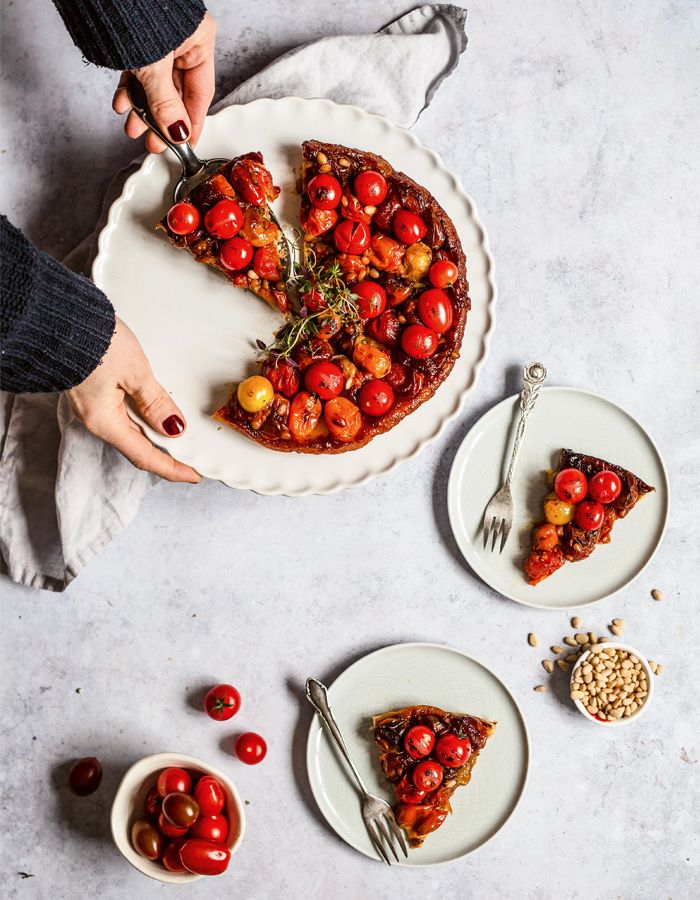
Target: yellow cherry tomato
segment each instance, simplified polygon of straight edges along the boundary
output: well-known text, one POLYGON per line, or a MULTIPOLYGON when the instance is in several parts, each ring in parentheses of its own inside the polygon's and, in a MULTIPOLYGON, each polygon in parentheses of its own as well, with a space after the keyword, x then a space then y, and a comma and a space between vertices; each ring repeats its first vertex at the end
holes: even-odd
POLYGON ((237 391, 237 398, 240 405, 246 412, 255 413, 265 408, 268 404, 272 402, 274 395, 274 391, 272 383, 265 376, 254 375, 243 380, 239 385, 237 391))
POLYGON ((544 514, 547 521, 554 525, 565 525, 572 521, 575 513, 575 504, 559 499, 554 493, 550 493, 544 500, 544 514))

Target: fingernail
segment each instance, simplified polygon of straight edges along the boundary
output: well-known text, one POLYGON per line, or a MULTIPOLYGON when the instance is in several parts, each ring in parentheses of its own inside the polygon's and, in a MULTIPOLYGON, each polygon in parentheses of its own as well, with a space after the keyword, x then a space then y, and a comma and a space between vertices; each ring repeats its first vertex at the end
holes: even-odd
POLYGON ((172 139, 177 142, 185 141, 189 136, 189 131, 184 121, 183 120, 179 120, 169 126, 168 131, 172 139))
POLYGON ((184 423, 180 417, 174 414, 163 421, 162 425, 167 434, 171 436, 175 436, 180 434, 184 431, 185 427, 184 423))

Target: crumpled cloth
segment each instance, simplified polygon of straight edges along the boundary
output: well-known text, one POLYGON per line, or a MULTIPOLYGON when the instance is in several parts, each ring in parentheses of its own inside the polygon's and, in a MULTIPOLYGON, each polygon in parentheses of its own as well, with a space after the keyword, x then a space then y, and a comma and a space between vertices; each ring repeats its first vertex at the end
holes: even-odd
MULTIPOLYGON (((141 499, 159 479, 136 469, 115 450, 90 434, 74 416, 64 395, 12 395, 0 392, 0 548, 2 571, 18 583, 49 590, 63 591, 89 561, 137 515, 141 499)), ((376 34, 327 37, 293 49, 232 91, 212 108, 212 112, 263 97, 326 97, 340 103, 353 103, 406 127, 414 124, 445 77, 455 69, 466 46, 466 9, 454 5, 430 4, 418 8, 390 23, 376 34)), ((104 199, 103 212, 94 234, 85 239, 64 261, 72 270, 89 272, 97 236, 104 225, 111 203, 120 195, 125 179, 141 163, 140 159, 116 175, 104 199)))

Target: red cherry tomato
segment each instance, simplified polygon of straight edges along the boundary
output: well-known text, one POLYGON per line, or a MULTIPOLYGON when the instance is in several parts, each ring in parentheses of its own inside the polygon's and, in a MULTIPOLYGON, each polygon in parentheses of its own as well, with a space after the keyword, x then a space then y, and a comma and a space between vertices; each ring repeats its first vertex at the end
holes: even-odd
POLYGON ((582 472, 574 468, 568 468, 562 470, 556 475, 554 483, 554 490, 558 498, 573 503, 578 503, 586 497, 588 490, 588 485, 586 477, 582 472))
POLYGON ((399 802, 411 805, 419 805, 424 801, 429 791, 418 789, 410 778, 408 774, 405 774, 396 786, 396 795, 399 802))
POLYGON ((300 222, 303 232, 311 237, 317 237, 333 228, 338 220, 338 213, 334 210, 325 210, 312 206, 310 208, 301 212, 300 222))
POLYGON ((162 809, 158 815, 157 822, 159 828, 163 835, 170 838, 176 838, 181 837, 187 833, 188 829, 174 826, 165 816, 162 809))
POLYGON ((274 391, 290 399, 298 390, 300 382, 297 368, 292 365, 287 359, 281 359, 276 361, 273 360, 265 364, 263 371, 263 375, 272 383, 274 391))
POLYGON ((448 331, 452 324, 453 318, 453 309, 451 301, 444 290, 433 288, 422 293, 418 299, 418 315, 422 322, 438 334, 448 331))
POLYGON ((369 245, 371 236, 369 227, 362 222, 347 220, 343 220, 337 226, 333 234, 335 245, 340 252, 355 255, 359 255, 363 253, 369 245))
POLYGON ((131 841, 133 846, 137 853, 143 857, 152 860, 160 859, 165 845, 165 840, 163 836, 157 829, 153 823, 146 819, 138 819, 133 824, 131 830, 131 841))
POLYGON ((279 257, 277 246, 273 243, 255 249, 253 261, 253 268, 257 275, 262 279, 275 282, 281 280, 281 274, 279 257))
POLYGON ((438 337, 434 330, 423 325, 414 324, 408 326, 404 331, 401 337, 401 344, 402 348, 407 355, 413 358, 420 359, 425 359, 431 357, 436 351, 438 347, 438 337))
POLYGON ((622 489, 622 484, 620 478, 615 472, 609 470, 605 470, 595 474, 590 480, 588 484, 588 490, 592 499, 602 504, 610 504, 619 497, 622 489))
POLYGON ((259 763, 265 758, 267 751, 267 746, 265 741, 258 733, 248 732, 239 736, 235 743, 235 750, 236 754, 241 761, 247 764, 251 765, 259 763))
POLYGON ((205 228, 210 234, 222 239, 233 238, 240 230, 244 221, 244 214, 238 203, 230 199, 225 199, 218 202, 206 212, 204 219, 205 228))
POLYGON ((157 817, 161 807, 162 799, 161 795, 158 792, 157 787, 153 787, 149 792, 145 802, 145 812, 150 816, 157 817))
POLYGON ((253 247, 248 241, 240 237, 233 237, 222 244, 220 250, 220 259, 222 264, 227 268, 234 271, 238 271, 249 267, 253 259, 253 247))
POLYGON ((384 288, 380 284, 367 280, 354 285, 351 292, 357 296, 357 306, 360 317, 364 320, 370 319, 380 315, 385 309, 387 300, 384 288))
POLYGON ((225 803, 225 794, 221 785, 214 777, 204 775, 196 784, 193 794, 195 801, 199 804, 200 815, 208 817, 217 815, 223 810, 225 803))
POLYGON ((167 223, 170 230, 174 233, 182 236, 191 234, 199 227, 200 221, 200 213, 192 203, 182 202, 176 204, 169 209, 167 216, 167 223))
POLYGON ((327 307, 327 300, 321 292, 315 288, 312 289, 305 292, 302 296, 302 303, 310 312, 317 312, 327 307))
POLYGON ((204 709, 210 717, 219 721, 225 721, 233 717, 239 711, 241 704, 241 698, 240 694, 236 688, 229 684, 219 684, 209 690, 205 697, 204 704, 204 709))
POLYGON ((171 793, 178 792, 188 794, 192 786, 192 781, 191 777, 184 769, 172 767, 161 771, 157 779, 156 788, 158 795, 162 798, 171 793))
POLYGON ((577 505, 574 517, 575 524, 580 528, 587 531, 593 531, 599 529, 603 523, 605 515, 604 507, 600 503, 589 500, 583 500, 577 505))
POLYGON ((237 192, 246 202, 258 206, 263 206, 267 200, 273 200, 279 191, 274 187, 270 173, 260 161, 249 157, 239 160, 229 173, 230 182, 237 192))
POLYGON ((443 781, 443 769, 440 764, 431 760, 424 760, 416 764, 413 770, 412 779, 414 784, 418 790, 430 792, 437 789, 443 781))
POLYGON ((225 816, 218 814, 208 816, 200 816, 190 830, 191 837, 201 838, 216 843, 221 843, 225 842, 228 835, 229 827, 228 822, 225 816))
POLYGON ((225 871, 228 866, 231 854, 228 848, 219 844, 196 838, 188 839, 181 846, 179 852, 181 861, 185 869, 195 874, 212 876, 220 874, 225 871))
POLYGON ((394 215, 392 221, 392 228, 395 235, 402 243, 409 245, 421 241, 425 235, 427 230, 423 219, 417 214, 405 209, 398 209, 394 215))
POLYGON ((428 273, 430 282, 434 287, 442 289, 448 288, 454 285, 458 279, 458 268, 456 264, 447 259, 441 259, 432 264, 428 273))
POLYGON ((388 188, 386 180, 380 172, 373 170, 365 170, 356 176, 353 186, 356 197, 365 205, 377 206, 386 198, 388 188))
POLYGON ((396 313, 392 310, 386 310, 380 315, 370 320, 367 327, 367 333, 373 338, 383 344, 393 345, 397 341, 400 331, 400 324, 396 313))
POLYGON ((404 747, 410 756, 417 759, 427 756, 432 750, 435 744, 435 734, 429 727, 421 725, 416 725, 409 729, 404 736, 404 747))
POLYGON ((471 753, 471 744, 469 739, 460 737, 453 732, 448 732, 439 738, 436 745, 435 754, 439 762, 446 767, 451 768, 456 768, 464 764, 468 759, 471 753))
POLYGON ((312 364, 304 372, 304 384, 307 390, 324 400, 329 400, 337 396, 342 392, 344 384, 344 377, 340 368, 330 361, 324 360, 312 364))
POLYGON ((373 379, 364 383, 359 391, 357 400, 361 411, 368 415, 375 417, 383 416, 390 410, 394 403, 394 393, 391 385, 382 380, 377 379, 373 379))
POLYGON ((162 813, 169 823, 179 829, 188 829, 197 820, 199 813, 199 807, 193 797, 188 794, 180 792, 174 792, 164 796, 162 804, 162 813))
POLYGON ((330 174, 318 174, 311 179, 307 187, 307 194, 311 202, 315 207, 327 210, 334 209, 340 202, 342 194, 342 189, 338 180, 330 174))
POLYGON ((170 842, 166 848, 161 861, 163 865, 168 871, 182 873, 187 871, 181 861, 179 852, 186 839, 179 838, 170 842))
POLYGON ((96 791, 100 784, 102 779, 102 767, 99 761, 96 757, 87 757, 79 760, 74 763, 69 773, 69 786, 73 793, 79 796, 87 796, 96 791))

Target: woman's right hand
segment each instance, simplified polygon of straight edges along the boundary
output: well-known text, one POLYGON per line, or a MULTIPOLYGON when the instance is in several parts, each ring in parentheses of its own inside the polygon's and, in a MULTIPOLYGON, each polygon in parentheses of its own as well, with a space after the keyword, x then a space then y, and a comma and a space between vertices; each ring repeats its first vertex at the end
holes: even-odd
POLYGON ((154 430, 165 436, 175 438, 185 431, 185 418, 170 396, 156 380, 144 352, 135 336, 123 322, 117 318, 115 332, 108 349, 100 364, 82 383, 66 392, 72 409, 89 431, 113 446, 138 468, 155 474, 170 481, 197 483, 202 478, 195 470, 154 447, 142 430, 127 414, 125 399, 129 396, 142 417, 154 430))

